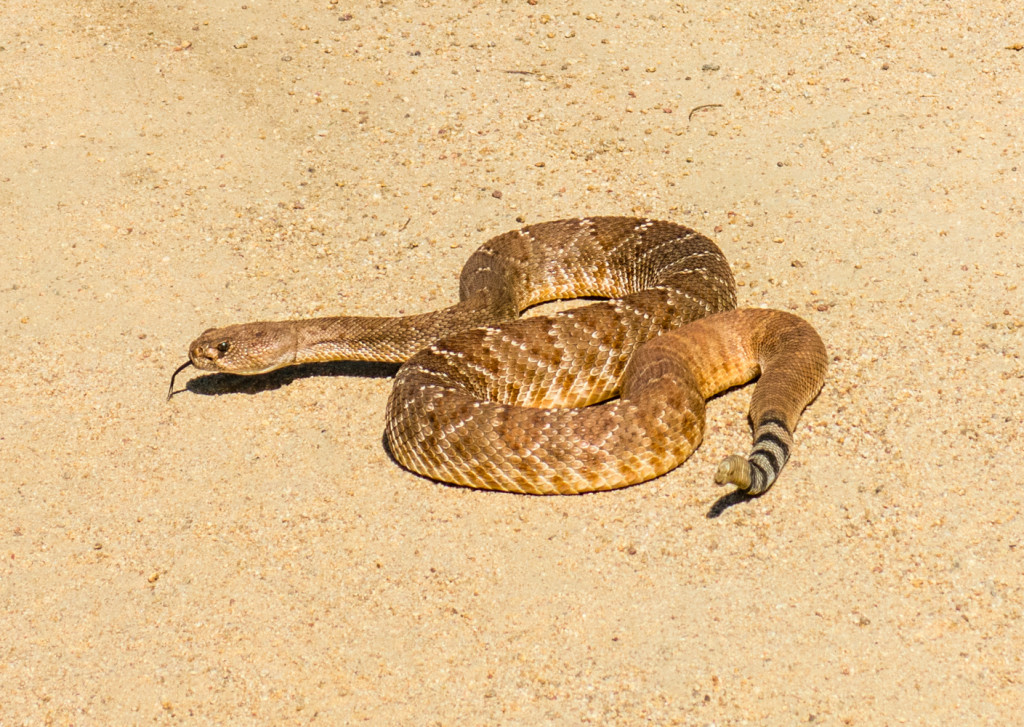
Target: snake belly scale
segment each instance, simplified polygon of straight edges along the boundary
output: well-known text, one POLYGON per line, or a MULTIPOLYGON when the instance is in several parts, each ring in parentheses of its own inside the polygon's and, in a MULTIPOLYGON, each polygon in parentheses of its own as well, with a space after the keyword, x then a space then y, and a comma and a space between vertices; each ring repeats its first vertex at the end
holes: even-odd
POLYGON ((461 272, 459 303, 439 311, 403 317, 340 317, 244 323, 206 331, 189 346, 189 365, 208 371, 255 375, 293 364, 333 360, 402 361, 387 407, 385 429, 389 450, 402 466, 433 479, 472 487, 536 494, 570 494, 622 487, 655 478, 683 462, 703 439, 705 399, 760 376, 749 407, 755 442, 748 456, 727 457, 714 479, 756 495, 768 490, 789 458, 796 420, 823 385, 827 359, 821 338, 805 321, 786 312, 736 308, 736 288, 728 263, 718 247, 704 235, 675 223, 626 217, 591 217, 540 223, 494 237, 473 254, 461 272), (546 301, 591 296, 610 299, 547 316, 518 318, 523 310, 546 301))

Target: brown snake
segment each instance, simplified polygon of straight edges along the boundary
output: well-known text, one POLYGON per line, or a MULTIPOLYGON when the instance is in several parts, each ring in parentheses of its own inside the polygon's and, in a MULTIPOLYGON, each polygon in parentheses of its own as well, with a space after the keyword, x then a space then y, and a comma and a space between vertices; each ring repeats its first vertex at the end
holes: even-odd
POLYGON ((797 418, 822 387, 827 362, 824 344, 810 325, 792 314, 762 309, 736 309, 735 284, 724 255, 708 237, 674 223, 625 217, 593 217, 536 224, 492 238, 473 254, 461 272, 459 304, 431 313, 399 317, 337 317, 275 322, 255 322, 207 330, 189 346, 189 365, 210 371, 252 375, 300 363, 341 360, 402 362, 386 410, 386 437, 393 457, 407 469, 437 480, 474 487, 537 494, 569 494, 616 488, 652 479, 681 464, 702 441, 706 398, 760 376, 749 407, 755 442, 748 457, 732 455, 720 464, 714 479, 754 495, 767 491, 788 459, 797 418), (522 311, 541 302, 588 296, 611 299, 548 316, 518 318, 522 311))

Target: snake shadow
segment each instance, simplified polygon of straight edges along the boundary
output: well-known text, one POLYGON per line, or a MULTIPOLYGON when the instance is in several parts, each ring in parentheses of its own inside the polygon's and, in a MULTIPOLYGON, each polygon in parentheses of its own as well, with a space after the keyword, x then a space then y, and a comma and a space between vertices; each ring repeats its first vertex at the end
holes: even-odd
POLYGON ((706 519, 716 519, 726 512, 725 511, 734 506, 739 505, 758 498, 756 496, 752 496, 739 490, 733 490, 723 495, 714 502, 706 515, 706 519))
POLYGON ((245 376, 222 373, 205 374, 191 379, 185 384, 185 389, 191 393, 210 396, 239 393, 253 395, 287 386, 298 379, 322 376, 340 377, 377 378, 393 378, 401 365, 398 364, 354 361, 329 362, 302 364, 277 370, 264 374, 245 376))

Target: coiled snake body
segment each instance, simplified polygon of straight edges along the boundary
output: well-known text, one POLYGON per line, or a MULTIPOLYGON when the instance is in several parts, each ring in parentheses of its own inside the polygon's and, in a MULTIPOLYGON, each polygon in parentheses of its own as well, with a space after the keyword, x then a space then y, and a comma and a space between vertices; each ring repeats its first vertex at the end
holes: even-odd
POLYGON ((748 457, 732 456, 721 463, 715 479, 757 495, 769 488, 788 459, 796 420, 821 388, 827 363, 824 345, 809 324, 786 312, 755 309, 735 310, 735 284, 725 257, 712 241, 691 229, 668 222, 622 217, 594 217, 537 224, 492 238, 471 256, 460 276, 460 303, 432 313, 392 318, 342 317, 240 324, 206 331, 189 347, 189 363, 202 370, 254 374, 313 361, 354 360, 402 362, 386 409, 386 437, 394 458, 408 469, 437 480, 474 487, 537 494, 568 494, 616 488, 655 478, 682 463, 703 437, 705 398, 760 376, 749 407, 755 442, 748 457), (547 316, 519 319, 521 311, 544 301, 595 295, 609 300, 547 316))

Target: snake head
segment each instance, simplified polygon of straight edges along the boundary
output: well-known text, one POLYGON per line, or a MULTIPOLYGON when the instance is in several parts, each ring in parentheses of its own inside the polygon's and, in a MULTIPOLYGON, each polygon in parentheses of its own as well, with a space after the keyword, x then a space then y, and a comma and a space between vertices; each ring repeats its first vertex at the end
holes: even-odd
POLYGON ((282 322, 263 321, 208 329, 189 345, 189 358, 192 365, 202 370, 245 375, 262 374, 295 363, 297 347, 297 335, 294 328, 282 322))

